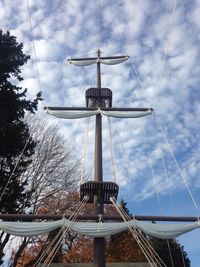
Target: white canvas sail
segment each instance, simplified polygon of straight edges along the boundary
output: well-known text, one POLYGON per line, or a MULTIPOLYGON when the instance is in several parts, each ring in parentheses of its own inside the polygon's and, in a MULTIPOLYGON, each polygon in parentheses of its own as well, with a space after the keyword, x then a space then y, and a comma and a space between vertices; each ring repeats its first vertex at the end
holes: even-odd
POLYGON ((103 110, 99 109, 93 110, 68 110, 70 109, 64 110, 57 110, 49 108, 46 108, 46 112, 49 114, 58 118, 67 119, 79 119, 97 115, 100 114, 101 114, 105 116, 117 118, 137 118, 146 116, 152 114, 152 109, 148 109, 145 111, 124 111, 118 110, 120 111, 114 110, 115 111, 109 110, 103 110))
POLYGON ((116 234, 123 231, 128 230, 129 227, 135 227, 150 236, 155 237, 162 239, 172 239, 177 237, 183 234, 191 231, 200 227, 199 221, 193 223, 183 224, 171 224, 167 223, 163 224, 159 223, 145 223, 137 220, 133 220, 126 222, 111 222, 107 223, 85 222, 73 222, 66 219, 50 222, 20 222, 0 221, 0 230, 13 235, 24 237, 28 237, 35 236, 47 233, 59 228, 63 227, 78 233, 91 237, 104 237, 116 234))
POLYGON ((78 66, 86 66, 90 65, 95 64, 98 62, 102 63, 103 64, 110 65, 114 65, 119 64, 127 60, 128 60, 129 57, 127 56, 122 56, 120 57, 114 57, 110 58, 102 57, 98 58, 84 59, 70 59, 67 61, 71 64, 78 66))

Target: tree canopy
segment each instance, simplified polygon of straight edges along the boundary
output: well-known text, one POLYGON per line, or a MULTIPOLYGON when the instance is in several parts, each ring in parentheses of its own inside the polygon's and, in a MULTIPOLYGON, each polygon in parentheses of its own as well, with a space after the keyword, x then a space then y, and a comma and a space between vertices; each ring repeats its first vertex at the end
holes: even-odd
POLYGON ((24 79, 21 76, 21 68, 27 61, 31 57, 23 54, 23 45, 18 43, 15 36, 11 36, 9 32, 4 33, 0 29, 0 122, 1 126, 0 131, 0 137, 1 141, 0 146, 0 198, 1 202, 0 211, 9 213, 20 212, 24 203, 25 198, 27 198, 27 192, 24 192, 24 188, 26 184, 26 181, 22 181, 18 179, 23 172, 24 172, 31 161, 30 157, 34 152, 35 143, 30 136, 28 124, 23 120, 26 112, 28 111, 32 113, 36 112, 38 101, 40 98, 40 94, 38 94, 36 99, 32 101, 26 99, 26 95, 27 89, 24 89, 16 85, 16 80, 20 81, 24 79), (23 151, 23 155, 21 156, 22 151, 23 151), (18 160, 21 155, 20 161, 18 160))
MULTIPOLYGON (((21 68, 28 60, 30 56, 23 54, 23 44, 17 42, 17 39, 8 32, 4 33, 0 29, 0 126, 0 178, 0 213, 19 213, 23 211, 23 207, 29 205, 29 199, 30 191, 26 190, 27 180, 20 179, 21 175, 25 172, 28 166, 31 162, 31 157, 33 154, 36 143, 31 138, 28 125, 24 120, 25 115, 27 112, 34 113, 37 109, 38 101, 42 99, 40 92, 33 101, 25 99, 28 90, 16 85, 23 80, 21 73, 21 68)), ((0 246, 0 254, 3 255, 3 249, 9 238, 9 236, 1 235, 0 246)))
POLYGON ((155 250, 158 254, 162 260, 166 265, 167 266, 186 267, 190 267, 190 261, 185 250, 184 251, 184 247, 180 245, 176 239, 170 240, 163 240, 154 238, 150 238, 150 243, 155 250))
MULTIPOLYGON (((133 237, 131 233, 128 231, 124 231, 124 232, 111 236, 109 240, 108 239, 107 253, 107 257, 109 261, 114 262, 146 262, 146 260, 136 241, 133 237)), ((131 215, 127 207, 127 203, 122 199, 120 203, 121 206, 128 216, 132 216, 131 215)))

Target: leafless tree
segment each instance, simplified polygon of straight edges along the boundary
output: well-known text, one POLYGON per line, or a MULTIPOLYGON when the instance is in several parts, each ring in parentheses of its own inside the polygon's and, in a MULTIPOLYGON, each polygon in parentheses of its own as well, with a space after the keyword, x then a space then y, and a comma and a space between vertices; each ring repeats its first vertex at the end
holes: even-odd
MULTIPOLYGON (((68 207, 67 202, 64 206, 59 204, 63 201, 62 199, 66 194, 68 192, 73 192, 77 187, 80 176, 80 161, 75 156, 72 148, 66 140, 66 138, 60 133, 57 125, 46 122, 44 118, 40 118, 32 116, 28 116, 28 120, 32 137, 37 143, 32 161, 27 170, 20 179, 23 181, 28 180, 27 190, 31 191, 31 197, 29 200, 30 204, 28 208, 25 202, 24 205, 23 212, 28 213, 36 213, 41 212, 45 213, 45 206, 48 212, 57 213, 61 212, 59 207, 62 206, 62 212, 64 213, 68 207), (51 203, 47 200, 53 197, 53 208, 50 207, 51 203)), ((24 249, 31 240, 32 239, 24 239, 21 245, 15 253, 12 262, 10 266, 16 266, 19 259, 24 249)))

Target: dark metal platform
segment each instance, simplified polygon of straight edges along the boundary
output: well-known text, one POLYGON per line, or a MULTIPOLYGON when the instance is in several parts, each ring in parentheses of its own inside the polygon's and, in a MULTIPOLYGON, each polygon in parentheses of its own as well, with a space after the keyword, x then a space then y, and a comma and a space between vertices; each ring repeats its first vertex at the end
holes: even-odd
POLYGON ((104 204, 111 204, 110 197, 115 197, 113 198, 117 199, 119 188, 117 184, 113 182, 101 182, 93 181, 89 181, 82 184, 81 183, 80 190, 80 200, 81 200, 86 196, 90 197, 89 198, 87 202, 88 203, 94 203, 94 199, 96 195, 97 197, 97 202, 102 198, 104 204))

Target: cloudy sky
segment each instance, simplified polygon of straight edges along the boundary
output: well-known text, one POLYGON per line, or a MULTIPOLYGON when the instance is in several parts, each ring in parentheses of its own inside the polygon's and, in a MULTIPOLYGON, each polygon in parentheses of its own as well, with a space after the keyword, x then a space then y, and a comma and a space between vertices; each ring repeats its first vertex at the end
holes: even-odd
MULTIPOLYGON (((140 119, 111 119, 113 148, 115 160, 117 178, 120 185, 120 197, 127 201, 129 209, 133 214, 174 215, 199 216, 200 198, 200 185, 199 174, 200 170, 199 117, 200 108, 199 99, 200 66, 199 62, 200 54, 199 42, 200 38, 200 0, 162 0, 158 1, 148 0, 86 0, 28 0, 0 0, 0 25, 4 31, 9 30, 13 35, 17 36, 17 40, 24 43, 24 52, 31 55, 31 59, 23 69, 24 80, 21 85, 28 88, 28 97, 33 98, 38 91, 42 91, 44 101, 40 108, 40 116, 46 116, 47 120, 57 123, 62 131, 75 147, 75 152, 79 156, 83 153, 85 127, 89 125, 89 135, 86 164, 87 176, 92 177, 93 153, 94 119, 88 124, 88 120, 65 121, 51 118, 47 115, 42 115, 44 106, 85 106, 84 94, 86 89, 96 84, 96 66, 78 67, 67 64, 67 58, 94 56, 98 48, 102 51, 102 56, 129 55, 129 60, 121 65, 109 66, 102 65, 102 86, 113 90, 113 107, 154 107, 155 115, 140 119)), ((197 230, 180 238, 188 253, 193 267, 198 267, 199 249, 198 245, 200 234, 197 230)), ((103 125, 104 179, 113 181, 111 158, 109 147, 109 132, 108 123, 105 117, 103 125)))

